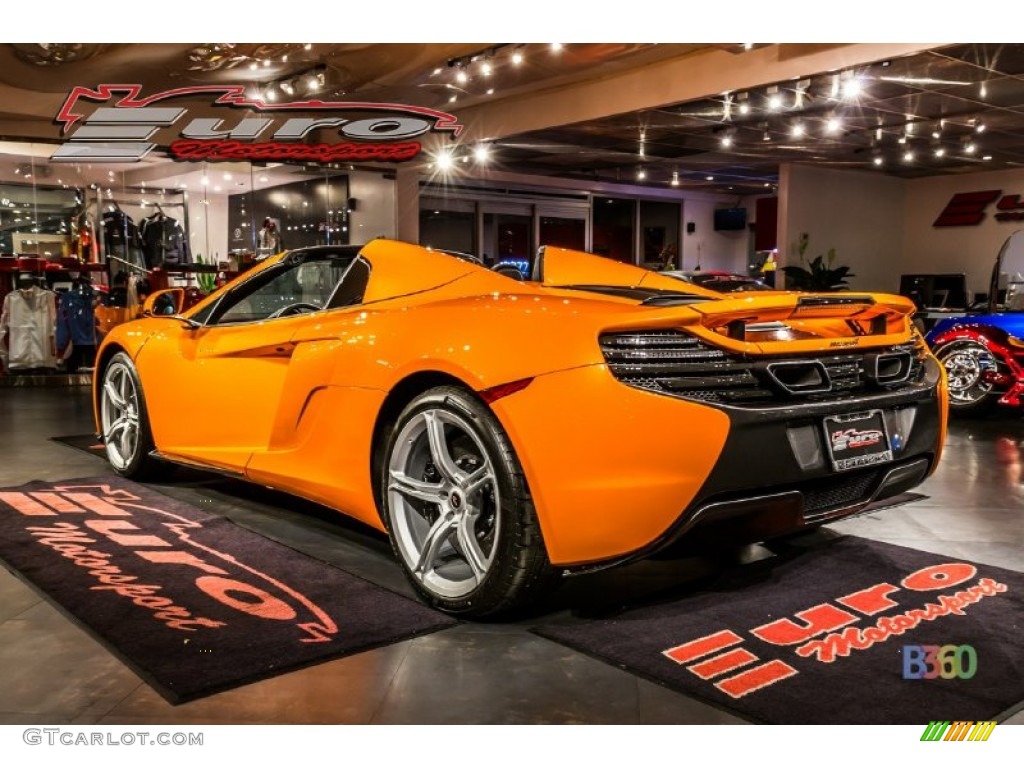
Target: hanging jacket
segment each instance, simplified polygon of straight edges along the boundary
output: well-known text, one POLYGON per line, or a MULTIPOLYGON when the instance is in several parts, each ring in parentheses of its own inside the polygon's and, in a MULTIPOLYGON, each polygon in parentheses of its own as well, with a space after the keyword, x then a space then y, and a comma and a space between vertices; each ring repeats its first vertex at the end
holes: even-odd
POLYGON ((34 286, 30 288, 16 290, 6 295, 0 315, 0 335, 6 333, 6 339, 8 360, 7 365, 10 370, 38 368, 55 368, 57 363, 54 353, 54 338, 56 314, 56 295, 52 292, 34 286))
POLYGON ((57 313, 56 344, 58 350, 64 350, 69 342, 76 346, 92 346, 96 345, 94 303, 95 294, 90 284, 79 283, 71 290, 60 294, 57 313))
POLYGON ((104 212, 102 218, 104 252, 108 258, 112 256, 140 267, 145 267, 145 261, 137 227, 131 217, 116 208, 115 210, 104 212))
POLYGON ((160 212, 141 221, 139 230, 146 266, 150 269, 167 265, 175 265, 191 263, 191 255, 184 231, 178 221, 160 212))

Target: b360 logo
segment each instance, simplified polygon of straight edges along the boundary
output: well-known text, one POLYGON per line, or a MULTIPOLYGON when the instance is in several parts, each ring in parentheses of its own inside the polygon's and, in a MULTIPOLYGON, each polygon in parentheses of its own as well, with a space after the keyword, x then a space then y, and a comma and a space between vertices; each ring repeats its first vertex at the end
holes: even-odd
POLYGON ((941 646, 931 645, 904 645, 903 650, 903 679, 924 679, 931 680, 940 678, 945 680, 974 678, 978 665, 977 653, 971 645, 945 645, 941 646))

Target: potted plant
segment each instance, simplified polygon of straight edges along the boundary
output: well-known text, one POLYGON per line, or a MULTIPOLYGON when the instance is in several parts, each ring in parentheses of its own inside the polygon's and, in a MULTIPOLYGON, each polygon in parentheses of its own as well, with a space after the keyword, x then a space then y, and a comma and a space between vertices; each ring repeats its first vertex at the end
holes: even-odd
POLYGON ((816 292, 834 292, 848 289, 847 278, 855 276, 850 271, 850 267, 846 266, 833 267, 836 257, 835 248, 830 248, 825 256, 819 255, 807 263, 805 256, 809 243, 808 233, 802 233, 797 245, 797 250, 801 263, 797 265, 788 265, 783 268, 787 281, 787 287, 792 290, 816 292))

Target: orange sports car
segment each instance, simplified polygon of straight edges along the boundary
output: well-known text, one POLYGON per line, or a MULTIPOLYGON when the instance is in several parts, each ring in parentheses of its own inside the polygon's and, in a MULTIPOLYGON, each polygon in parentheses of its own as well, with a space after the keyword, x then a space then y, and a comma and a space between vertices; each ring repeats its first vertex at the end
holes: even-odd
POLYGON ((596 569, 688 545, 776 538, 845 516, 919 484, 939 462, 948 406, 942 370, 910 323, 913 303, 897 295, 748 293, 736 298, 593 255, 551 247, 540 250, 531 274, 520 281, 462 258, 382 238, 366 245, 301 249, 274 256, 180 315, 168 293, 150 296, 144 316, 109 333, 98 354, 94 391, 97 426, 116 473, 144 478, 165 460, 217 470, 320 502, 387 532, 412 584, 429 603, 450 613, 479 616, 501 613, 533 597, 557 575, 596 569))

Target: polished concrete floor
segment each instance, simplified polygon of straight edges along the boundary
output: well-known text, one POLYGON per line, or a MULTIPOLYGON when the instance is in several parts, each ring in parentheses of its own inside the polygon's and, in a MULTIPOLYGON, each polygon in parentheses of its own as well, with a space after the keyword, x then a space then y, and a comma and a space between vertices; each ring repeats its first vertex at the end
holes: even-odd
MULTIPOLYGON (((0 724, 46 724, 495 723, 741 723, 734 716, 529 633, 529 628, 543 618, 603 612, 685 587, 685 581, 722 563, 687 560, 651 562, 571 580, 531 617, 504 624, 463 624, 445 631, 297 671, 180 706, 170 706, 117 659, 13 575, 0 567, 0 724)), ((940 470, 919 490, 930 498, 902 507, 852 519, 812 535, 828 537, 839 531, 1024 572, 1024 417, 1006 412, 1001 418, 954 423, 940 470)), ((217 510, 236 522, 397 591, 411 594, 384 538, 333 513, 244 484, 183 472, 159 487, 164 493, 217 510)), ((0 486, 102 474, 106 471, 103 461, 47 440, 52 435, 88 433, 92 424, 86 388, 0 390, 0 486)), ((759 547, 729 557, 755 558, 769 555, 759 547)), ((1024 711, 1008 721, 1024 725, 1024 711)))

